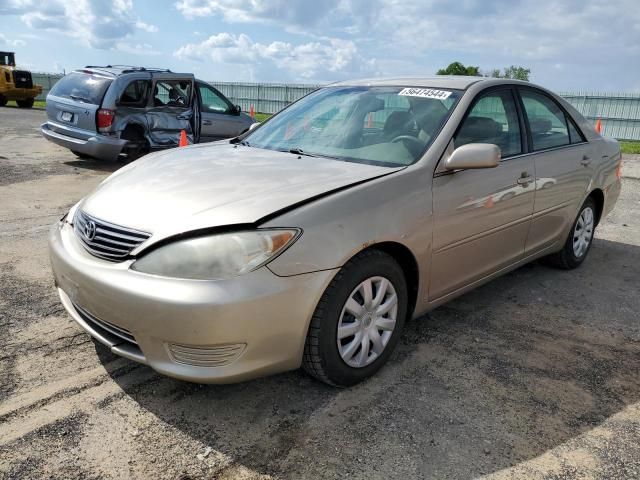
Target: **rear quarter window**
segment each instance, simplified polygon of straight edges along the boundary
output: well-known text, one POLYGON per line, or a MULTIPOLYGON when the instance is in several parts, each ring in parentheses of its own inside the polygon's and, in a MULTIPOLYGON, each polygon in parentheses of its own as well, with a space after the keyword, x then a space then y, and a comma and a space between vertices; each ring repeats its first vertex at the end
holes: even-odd
POLYGON ((90 74, 82 73, 71 73, 57 82, 50 91, 50 95, 71 99, 78 102, 91 104, 100 105, 105 93, 112 81, 112 79, 90 74))

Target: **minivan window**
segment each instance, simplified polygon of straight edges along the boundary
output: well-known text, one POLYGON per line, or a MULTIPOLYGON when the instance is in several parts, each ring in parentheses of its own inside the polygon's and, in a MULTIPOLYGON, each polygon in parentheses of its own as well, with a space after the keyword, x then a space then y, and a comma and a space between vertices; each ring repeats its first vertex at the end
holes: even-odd
POLYGON ((154 106, 162 106, 185 107, 189 106, 191 95, 191 82, 184 80, 163 80, 156 83, 154 90, 154 99, 153 97, 154 106))
POLYGON ((105 77, 86 73, 74 72, 64 77, 54 84, 53 88, 51 89, 50 94, 54 96, 71 99, 75 101, 96 105, 100 105, 105 93, 113 79, 105 77))
POLYGON ((435 139, 461 95, 460 90, 430 88, 341 86, 322 88, 310 94, 279 113, 245 138, 244 143, 253 147, 361 163, 367 163, 386 166, 401 166, 411 164, 418 160, 435 139))
POLYGON ((212 88, 199 82, 198 87, 202 101, 202 107, 204 111, 223 114, 231 112, 232 106, 227 102, 212 88))
POLYGON ((454 138, 454 144, 455 148, 471 143, 487 143, 497 145, 501 150, 502 158, 522 153, 521 131, 515 102, 511 90, 501 90, 486 94, 476 101, 468 115, 463 122, 454 138))
POLYGON ((149 90, 150 92, 150 81, 146 80, 134 80, 129 83, 123 92, 118 103, 121 105, 134 106, 146 106, 149 90))
POLYGON ((534 151, 563 146, 571 144, 565 115, 559 106, 551 99, 545 95, 527 89, 521 91, 521 95, 530 128, 534 151))

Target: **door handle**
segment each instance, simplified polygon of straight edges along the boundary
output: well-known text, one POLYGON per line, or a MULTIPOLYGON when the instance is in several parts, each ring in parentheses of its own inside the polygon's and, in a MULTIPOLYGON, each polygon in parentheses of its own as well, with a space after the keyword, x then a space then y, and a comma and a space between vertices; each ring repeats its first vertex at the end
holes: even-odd
POLYGON ((591 160, 589 156, 588 155, 584 155, 580 163, 584 166, 586 167, 587 166, 591 163, 591 160))
POLYGON ((208 126, 212 125, 212 122, 209 120, 204 120, 202 123, 203 125, 208 126))
POLYGON ((192 113, 184 113, 186 114, 181 114, 176 116, 177 119, 180 120, 190 120, 192 115, 190 114, 192 113))

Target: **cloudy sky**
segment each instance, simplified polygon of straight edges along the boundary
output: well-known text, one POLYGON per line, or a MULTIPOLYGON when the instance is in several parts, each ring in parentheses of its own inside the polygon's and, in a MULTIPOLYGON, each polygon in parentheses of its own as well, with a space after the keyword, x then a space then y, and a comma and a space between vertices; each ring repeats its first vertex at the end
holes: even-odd
POLYGON ((518 64, 532 69, 532 80, 556 90, 640 91, 640 0, 211 0, 0 0, 0 50, 16 50, 19 63, 36 71, 66 71, 89 64, 125 64, 168 67, 175 71, 191 71, 203 79, 238 81, 278 81, 312 83, 359 77, 391 75, 429 75, 454 60, 481 67, 484 71, 518 64))

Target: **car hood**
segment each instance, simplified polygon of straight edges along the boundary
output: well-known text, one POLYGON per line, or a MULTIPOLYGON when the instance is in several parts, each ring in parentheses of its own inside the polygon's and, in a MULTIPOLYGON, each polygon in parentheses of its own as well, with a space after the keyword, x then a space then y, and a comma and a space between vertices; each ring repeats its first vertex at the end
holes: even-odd
POLYGON ((150 155, 119 170, 107 179, 79 205, 89 215, 114 224, 152 233, 154 241, 176 234, 209 227, 254 223, 273 213, 325 193, 400 170, 405 167, 393 168, 296 155, 287 153, 224 143, 179 148, 150 155))

